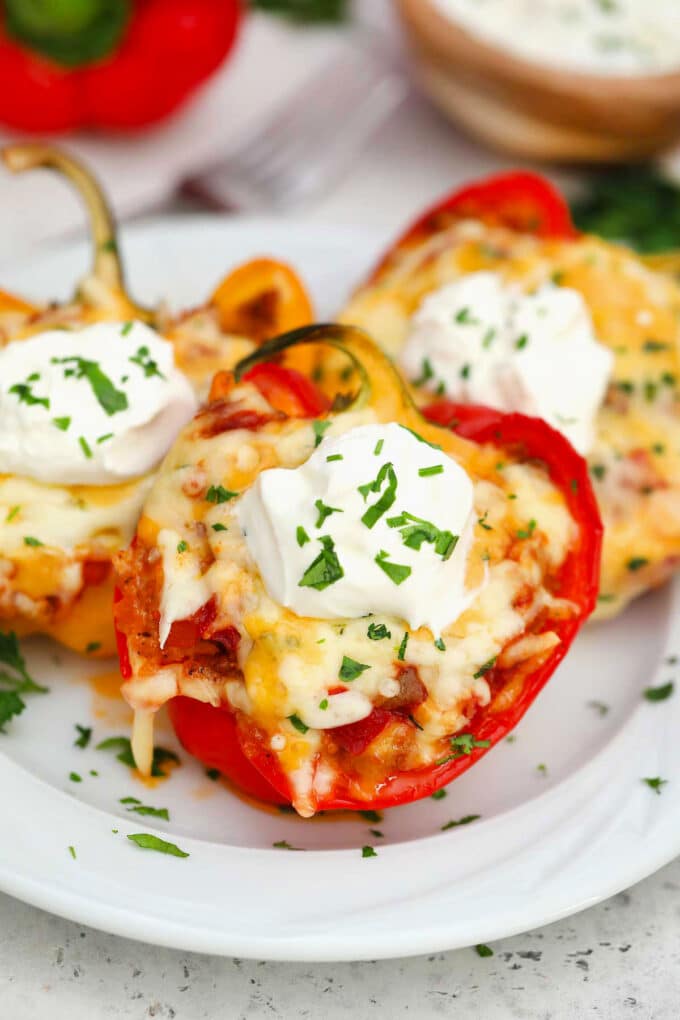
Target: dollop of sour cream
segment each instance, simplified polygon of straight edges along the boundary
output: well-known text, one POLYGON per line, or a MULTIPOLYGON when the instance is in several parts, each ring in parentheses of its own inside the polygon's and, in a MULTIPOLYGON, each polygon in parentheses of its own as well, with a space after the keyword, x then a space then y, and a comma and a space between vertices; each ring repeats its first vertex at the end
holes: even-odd
POLYGON ((397 424, 358 426, 336 437, 327 437, 305 463, 294 469, 265 469, 240 501, 236 512, 250 553, 256 563, 271 598, 301 616, 344 620, 382 612, 405 620, 413 630, 426 625, 436 636, 459 616, 472 597, 465 587, 466 564, 474 532, 473 485, 467 473, 449 456, 397 424))
POLYGON ((594 420, 604 398, 613 365, 613 353, 597 341, 587 306, 579 292, 547 283, 529 295, 491 271, 466 275, 427 296, 411 321, 410 332, 399 361, 409 380, 459 402, 487 405, 503 411, 515 411, 540 417, 564 434, 581 454, 587 454, 594 440, 594 420))
POLYGON ((0 350, 0 472, 26 476, 45 483, 111 485, 147 473, 162 459, 179 429, 192 417, 198 404, 187 378, 175 367, 173 346, 142 322, 101 322, 76 330, 53 330, 12 342, 0 350))
POLYGON ((577 72, 610 75, 642 75, 673 70, 680 66, 680 22, 676 0, 563 0, 434 0, 440 11, 489 43, 505 48, 523 58, 542 64, 567 68, 577 72))

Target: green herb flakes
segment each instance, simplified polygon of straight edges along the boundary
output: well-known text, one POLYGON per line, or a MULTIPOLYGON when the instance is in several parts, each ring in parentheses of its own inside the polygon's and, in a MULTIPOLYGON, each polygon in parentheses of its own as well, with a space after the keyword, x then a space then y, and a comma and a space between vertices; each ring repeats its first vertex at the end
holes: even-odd
POLYGON ((328 536, 324 536, 318 539, 322 546, 322 550, 309 566, 298 583, 299 587, 310 587, 319 591, 323 590, 339 580, 344 576, 344 571, 337 557, 333 540, 328 536))
POLYGON ((370 668, 370 666, 359 662, 345 655, 343 657, 338 676, 342 681, 350 682, 354 680, 364 672, 370 668))
POLYGON ((190 854, 180 849, 176 844, 164 840, 152 834, 144 833, 127 834, 127 839, 135 844, 142 849, 150 850, 164 854, 184 858, 188 858, 190 854))
POLYGON ((477 814, 470 814, 456 820, 451 820, 441 826, 441 831, 446 831, 461 826, 467 825, 479 819, 481 816, 477 814))
POLYGON ((362 858, 368 858, 377 857, 378 855, 374 848, 370 845, 366 845, 362 847, 362 858))
POLYGON ((288 716, 288 720, 296 730, 302 734, 306 734, 308 732, 309 728, 300 718, 297 714, 293 714, 288 716))
POLYGON ((370 623, 366 634, 370 640, 376 641, 391 638, 391 633, 385 624, 380 624, 370 623))
POLYGON ((92 728, 83 726, 79 724, 75 724, 78 735, 74 742, 74 746, 84 749, 89 745, 92 734, 92 728))
POLYGON ((643 694, 645 699, 651 702, 658 702, 666 700, 674 693, 674 683, 671 681, 656 687, 649 687, 644 690, 643 694))
POLYGON ((227 489, 220 485, 211 485, 206 492, 206 501, 216 504, 221 504, 229 501, 238 496, 238 493, 227 489))

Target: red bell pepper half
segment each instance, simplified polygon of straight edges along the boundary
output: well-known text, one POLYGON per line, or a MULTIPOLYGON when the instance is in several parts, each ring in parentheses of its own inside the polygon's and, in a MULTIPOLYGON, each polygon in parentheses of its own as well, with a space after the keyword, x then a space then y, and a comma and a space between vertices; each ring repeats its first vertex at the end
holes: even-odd
POLYGON ((445 229, 458 219, 478 220, 490 226, 503 227, 521 233, 533 234, 540 237, 569 240, 578 237, 566 200, 547 179, 535 173, 524 171, 513 171, 492 176, 457 190, 440 200, 418 217, 394 243, 372 273, 369 283, 376 280, 396 255, 425 241, 431 236, 445 229))
POLYGON ((222 63, 233 45, 240 18, 240 0, 77 0, 3 0, 0 11, 0 122, 12 128, 32 132, 65 132, 84 128, 137 129, 167 117, 222 63))
MULTIPOLYGON (((382 809, 426 797, 455 779, 514 728, 562 660, 579 629, 595 606, 598 588, 602 527, 584 460, 573 449, 565 438, 542 421, 519 414, 506 414, 483 407, 464 406, 441 400, 427 409, 425 415, 431 422, 450 428, 472 442, 493 445, 525 460, 544 465, 553 483, 563 495, 577 528, 577 537, 555 581, 554 594, 573 603, 575 611, 572 615, 548 614, 541 629, 554 631, 561 640, 536 669, 528 673, 492 665, 485 674, 492 692, 491 704, 477 709, 466 728, 464 750, 428 766, 391 775, 377 785, 374 797, 358 799, 339 778, 334 787, 317 801, 317 809, 382 809)), ((291 803, 289 784, 265 736, 248 717, 179 696, 169 703, 170 716, 183 747, 209 767, 219 770, 241 789, 262 800, 277 803, 291 803)), ((367 719, 335 730, 337 741, 349 754, 361 754, 395 717, 404 720, 404 710, 376 708, 367 719)), ((298 398, 291 393, 293 405, 298 398)))

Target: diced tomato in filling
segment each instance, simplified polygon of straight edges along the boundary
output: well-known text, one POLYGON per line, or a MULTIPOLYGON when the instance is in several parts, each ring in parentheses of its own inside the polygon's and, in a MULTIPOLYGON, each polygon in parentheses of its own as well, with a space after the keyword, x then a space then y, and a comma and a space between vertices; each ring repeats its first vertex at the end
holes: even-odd
POLYGON ((83 564, 82 571, 83 584, 88 587, 101 585, 108 577, 111 569, 111 564, 109 561, 91 560, 86 560, 83 564))

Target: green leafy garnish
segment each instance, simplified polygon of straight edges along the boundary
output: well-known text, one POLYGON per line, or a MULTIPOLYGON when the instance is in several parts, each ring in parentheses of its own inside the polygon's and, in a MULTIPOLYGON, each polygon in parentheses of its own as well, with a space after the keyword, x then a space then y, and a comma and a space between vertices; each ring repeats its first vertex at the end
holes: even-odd
POLYGON ((374 848, 368 845, 362 846, 362 858, 366 858, 377 857, 378 855, 374 848))
POLYGON ((91 654, 97 651, 101 648, 101 642, 96 641, 92 641, 87 643, 85 650, 86 654, 91 654))
POLYGON ((29 674, 15 633, 0 631, 0 663, 8 668, 0 671, 0 733, 4 731, 5 726, 12 718, 21 714, 26 707, 22 695, 30 693, 47 693, 47 688, 37 684, 29 674))
POLYGON ((8 392, 17 396, 20 403, 24 403, 30 406, 39 405, 44 407, 49 410, 50 406, 50 400, 46 397, 38 397, 33 394, 32 386, 28 383, 18 383, 11 386, 8 392))
POLYGON ((220 770, 213 768, 206 768, 206 774, 207 778, 214 782, 220 779, 221 775, 220 770))
POLYGON ((74 742, 74 746, 84 749, 88 746, 92 735, 92 728, 82 726, 79 724, 75 724, 75 727, 78 733, 78 736, 74 742))
POLYGON ((479 819, 482 816, 475 814, 470 814, 456 820, 451 820, 444 824, 441 828, 442 831, 446 831, 451 829, 457 827, 469 824, 479 819))
POLYGON ((370 623, 367 632, 368 638, 373 641, 382 640, 387 638, 391 638, 391 633, 385 624, 380 624, 370 623))
POLYGON ((65 376, 73 376, 77 379, 85 378, 89 384, 95 397, 107 415, 110 416, 128 409, 128 402, 127 395, 122 391, 117 389, 109 377, 105 374, 97 363, 77 356, 51 359, 53 364, 71 364, 75 366, 74 370, 65 372, 65 376))
POLYGON ((9 523, 17 517, 21 509, 20 505, 17 505, 10 508, 5 519, 5 523, 9 523))
POLYGON ((407 512, 403 511, 399 515, 387 519, 387 525, 400 531, 403 543, 407 547, 420 552, 423 543, 433 544, 435 553, 445 561, 450 558, 459 540, 459 536, 453 535, 449 530, 441 530, 432 523, 407 512))
POLYGON ((400 662, 404 660, 409 639, 409 635, 408 631, 405 631, 397 653, 397 658, 400 662))
POLYGON ((185 540, 181 540, 177 546, 177 554, 181 554, 187 551, 188 548, 188 544, 185 540))
POLYGON ((330 420, 317 420, 312 423, 312 426, 315 438, 315 448, 319 446, 323 439, 325 433, 330 427, 332 423, 330 420))
POLYGON ((282 849, 290 851, 304 851, 304 848, 295 847, 293 846, 285 840, 281 840, 272 844, 273 848, 282 849))
POLYGON ((71 417, 59 417, 51 419, 55 427, 62 431, 67 431, 71 423, 71 417))
POLYGON ((343 22, 349 17, 349 0, 250 0, 250 6, 261 11, 285 17, 295 22, 304 23, 343 22))
POLYGON ((444 799, 447 795, 446 789, 442 788, 437 790, 431 794, 431 799, 440 800, 444 799))
POLYGON ((92 459, 93 456, 91 448, 84 436, 79 436, 78 439, 79 445, 80 445, 84 455, 88 459, 92 459))
POLYGON ((344 575, 344 571, 337 557, 333 540, 328 536, 324 536, 318 539, 322 546, 322 550, 309 566, 298 583, 299 587, 310 587, 320 591, 341 579, 344 575))
POLYGON ((75 847, 72 845, 68 845, 68 850, 71 856, 75 861, 76 858, 76 854, 75 847))
POLYGON ((375 558, 374 562, 379 566, 395 585, 400 585, 411 575, 412 570, 411 566, 394 563, 388 561, 389 553, 382 549, 375 558))
POLYGON ((644 698, 651 702, 657 702, 665 700, 671 696, 674 690, 674 683, 671 681, 667 683, 656 687, 649 687, 644 690, 644 698))
POLYGON ((485 958, 492 957, 494 954, 493 950, 486 944, 478 944, 474 947, 479 957, 485 958))
POLYGON ((69 780, 75 783, 82 783, 82 777, 77 773, 72 770, 69 774, 69 780))
POLYGON ((343 656, 341 665, 338 676, 341 679, 348 682, 354 680, 364 672, 370 668, 370 666, 359 662, 347 656, 343 656))
POLYGON ((293 714, 287 717, 295 729, 300 733, 305 734, 308 732, 309 728, 299 717, 297 714, 293 714))
POLYGON ((374 480, 357 488, 366 503, 369 493, 379 493, 387 480, 387 485, 378 500, 366 510, 361 519, 367 528, 372 529, 380 518, 389 510, 395 501, 397 488, 397 478, 392 463, 386 462, 380 469, 374 480))
POLYGON ((413 380, 413 385, 417 387, 424 386, 429 381, 434 378, 434 371, 430 361, 427 357, 422 360, 422 367, 420 376, 413 380))
POLYGON ((326 461, 327 463, 339 461, 345 460, 342 454, 334 454, 326 457, 326 461))
POLYGON ((639 570, 648 565, 649 561, 647 558, 641 557, 631 557, 626 564, 628 571, 635 572, 639 570))
POLYGON ((304 527, 298 526, 296 530, 296 537, 298 546, 301 547, 310 542, 311 540, 304 527))
POLYGON ((25 545, 31 547, 38 548, 36 547, 41 547, 45 544, 34 536, 24 536, 23 540, 25 545))
POLYGON ((383 448, 384 444, 384 439, 381 438, 376 444, 373 452, 375 456, 379 456, 383 448))
POLYGON ((516 532, 516 537, 521 540, 529 539, 533 534, 537 524, 536 520, 531 519, 525 529, 521 529, 516 532))
POLYGON ((442 638, 440 636, 434 643, 435 646, 439 651, 443 652, 446 650, 446 646, 442 638))
POLYGON ((127 839, 133 842, 139 847, 143 849, 152 850, 161 853, 182 858, 187 858, 190 854, 182 850, 175 844, 162 839, 152 834, 144 833, 127 834, 127 839))
POLYGON ((497 660, 497 656, 493 656, 493 657, 486 661, 473 675, 473 679, 479 679, 492 669, 495 665, 497 660))
POLYGON ((642 781, 651 789, 660 796, 662 790, 662 786, 667 784, 668 781, 659 777, 653 777, 651 778, 643 778, 642 781))
POLYGON ((170 821, 168 808, 155 808, 144 804, 134 797, 125 797, 120 800, 121 804, 126 805, 126 809, 130 812, 134 812, 142 816, 147 816, 159 818, 170 821))
POLYGON ((490 740, 478 740, 470 733, 464 733, 450 738, 450 743, 453 753, 444 758, 437 761, 436 766, 442 765, 451 761, 470 754, 477 748, 486 748, 490 747, 490 740))
POLYGON ((166 378, 159 369, 156 361, 150 356, 150 352, 148 346, 140 346, 135 355, 127 359, 132 363, 138 365, 143 371, 146 378, 156 376, 163 379, 166 378))
POLYGON ((229 529, 224 525, 220 523, 216 523, 211 526, 213 531, 218 532, 225 532, 229 529))
POLYGON ((344 512, 342 509, 329 506, 323 503, 323 502, 320 498, 315 501, 315 506, 318 512, 318 516, 315 525, 316 528, 321 528, 328 517, 335 513, 344 512))
POLYGON ((227 489, 220 485, 211 485, 208 489, 205 497, 207 501, 216 504, 227 502, 238 496, 238 493, 227 489))
MULTIPOLYGON (((108 738, 96 745, 96 750, 107 751, 117 751, 116 757, 119 762, 131 768, 136 767, 131 745, 129 738, 122 736, 108 738)), ((175 752, 161 747, 154 747, 151 773, 152 777, 164 777, 168 774, 159 767, 166 762, 172 762, 179 765, 180 760, 175 752)))
POLYGON ((383 815, 378 811, 371 809, 365 809, 357 812, 361 817, 367 821, 375 824, 381 822, 383 819, 383 815))
POLYGON ((434 466, 419 469, 418 473, 420 477, 428 477, 440 474, 444 472, 444 468, 443 464, 433 465, 434 466))
POLYGON ((624 241, 640 252, 662 252, 675 248, 680 231, 680 189, 655 169, 633 164, 602 172, 592 177, 586 194, 571 204, 575 224, 579 229, 608 239, 624 241))

